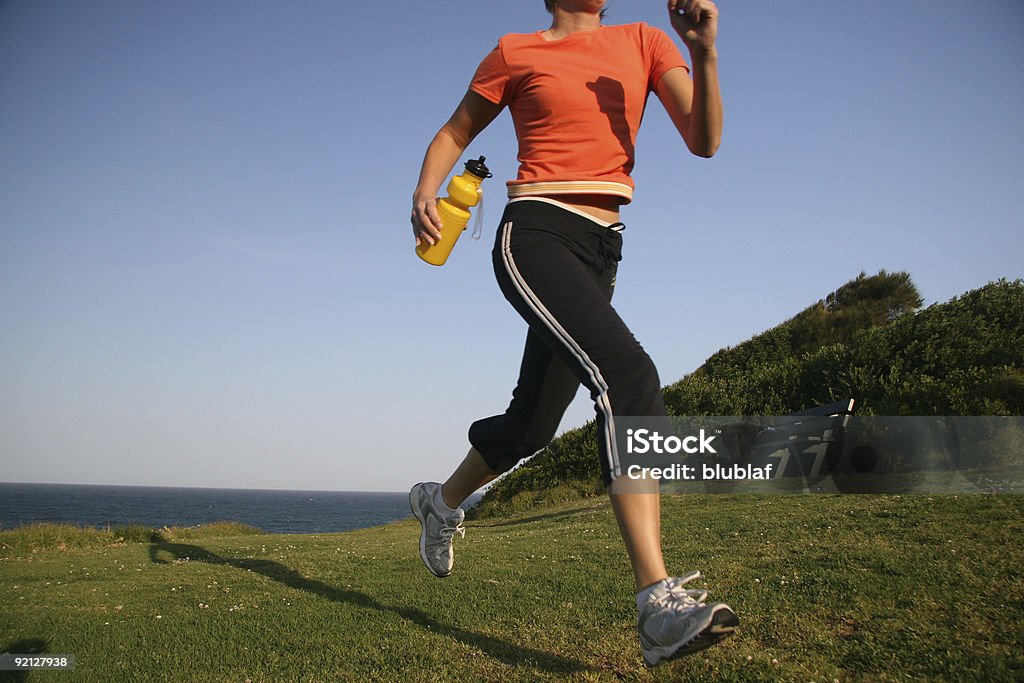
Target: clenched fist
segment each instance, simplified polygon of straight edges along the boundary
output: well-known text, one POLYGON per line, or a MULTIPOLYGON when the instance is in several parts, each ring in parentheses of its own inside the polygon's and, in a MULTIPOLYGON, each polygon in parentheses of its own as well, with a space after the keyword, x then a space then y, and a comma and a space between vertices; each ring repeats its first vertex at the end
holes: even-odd
POLYGON ((707 52, 714 49, 717 36, 718 8, 711 0, 668 0, 668 9, 672 26, 691 52, 707 52))

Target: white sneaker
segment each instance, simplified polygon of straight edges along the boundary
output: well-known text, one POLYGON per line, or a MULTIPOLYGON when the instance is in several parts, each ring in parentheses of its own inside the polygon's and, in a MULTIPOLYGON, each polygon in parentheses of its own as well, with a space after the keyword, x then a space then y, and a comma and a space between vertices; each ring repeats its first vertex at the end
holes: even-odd
POLYGON ((724 603, 703 604, 704 592, 683 589, 682 585, 699 576, 699 572, 692 572, 683 577, 667 579, 654 587, 645 603, 639 610, 637 627, 645 664, 650 668, 660 663, 704 649, 733 633, 738 623, 738 619, 730 607, 724 603))
POLYGON ((453 562, 452 538, 456 532, 464 538, 465 528, 461 525, 466 515, 461 508, 457 508, 454 513, 447 516, 438 511, 434 503, 434 497, 442 485, 439 483, 417 483, 410 491, 410 507, 415 517, 421 524, 421 534, 419 548, 422 561, 433 574, 439 577, 446 577, 452 572, 453 562))

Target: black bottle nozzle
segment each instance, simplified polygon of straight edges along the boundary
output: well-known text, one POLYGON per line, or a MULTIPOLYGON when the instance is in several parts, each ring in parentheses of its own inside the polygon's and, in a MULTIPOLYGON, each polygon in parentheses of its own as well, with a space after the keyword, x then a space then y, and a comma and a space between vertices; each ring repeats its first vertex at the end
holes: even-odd
POLYGON ((485 164, 485 157, 481 155, 478 159, 465 162, 465 166, 466 170, 479 178, 484 179, 492 177, 491 173, 485 164))

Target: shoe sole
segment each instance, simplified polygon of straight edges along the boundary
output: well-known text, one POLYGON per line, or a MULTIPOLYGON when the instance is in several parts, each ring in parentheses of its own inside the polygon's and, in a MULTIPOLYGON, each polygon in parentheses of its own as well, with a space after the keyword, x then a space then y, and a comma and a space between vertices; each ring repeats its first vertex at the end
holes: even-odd
POLYGON ((731 608, 722 602, 713 607, 711 613, 704 621, 695 635, 689 638, 668 646, 655 647, 643 652, 644 663, 648 668, 652 668, 664 662, 692 654, 705 649, 733 634, 738 624, 738 618, 731 608))
POLYGON ((421 533, 419 546, 419 550, 421 559, 424 564, 432 574, 440 578, 444 578, 450 575, 451 571, 444 573, 439 573, 434 570, 429 561, 426 552, 425 547, 427 532, 425 519, 422 514, 417 500, 418 494, 423 490, 421 486, 417 485, 410 492, 409 498, 410 508, 414 516, 421 525, 421 533))

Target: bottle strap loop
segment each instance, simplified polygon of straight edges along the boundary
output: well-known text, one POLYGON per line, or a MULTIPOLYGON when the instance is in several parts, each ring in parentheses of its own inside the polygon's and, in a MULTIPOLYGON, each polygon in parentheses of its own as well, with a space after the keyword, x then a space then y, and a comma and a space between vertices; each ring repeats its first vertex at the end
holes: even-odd
POLYGON ((482 234, 484 209, 484 195, 481 188, 478 188, 479 202, 476 208, 477 212, 471 237, 474 240, 479 240, 482 234))

